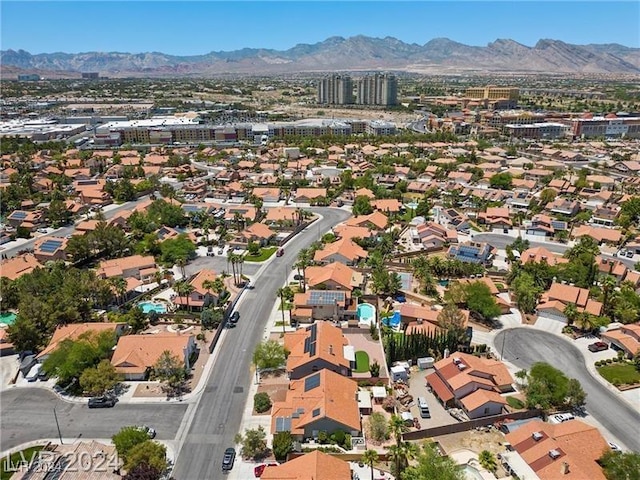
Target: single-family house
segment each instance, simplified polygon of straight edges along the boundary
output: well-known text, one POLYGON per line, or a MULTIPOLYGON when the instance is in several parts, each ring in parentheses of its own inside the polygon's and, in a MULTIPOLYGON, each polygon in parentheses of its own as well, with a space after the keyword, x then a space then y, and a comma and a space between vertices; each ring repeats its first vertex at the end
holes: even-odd
POLYGON ((316 251, 314 255, 314 261, 323 264, 338 262, 348 265, 356 265, 360 260, 368 257, 368 252, 350 239, 341 238, 334 242, 326 244, 322 249, 316 251))
POLYGON ((363 215, 351 217, 344 222, 345 225, 350 226, 361 226, 367 227, 372 230, 380 231, 385 229, 388 224, 388 217, 380 211, 375 211, 368 215, 363 215))
POLYGON ((613 245, 618 245, 622 239, 622 232, 619 230, 610 228, 596 227, 588 225, 581 225, 573 230, 572 233, 573 238, 579 238, 585 236, 591 237, 593 239, 599 244, 605 243, 613 245))
POLYGON ((569 260, 555 253, 550 251, 544 247, 532 247, 520 253, 520 260, 521 264, 546 262, 548 265, 553 266, 560 264, 567 263, 569 260))
POLYGON ((37 268, 42 267, 42 265, 32 253, 26 253, 15 257, 4 260, 0 263, 0 277, 5 277, 11 280, 15 280, 23 275, 31 272, 37 268))
POLYGON ((475 242, 465 242, 465 243, 453 245, 450 246, 447 253, 449 257, 463 262, 474 263, 478 263, 486 265, 490 265, 493 254, 494 248, 487 243, 475 242))
POLYGON ((68 240, 65 238, 44 236, 35 241, 33 253, 37 260, 45 264, 47 261, 66 260, 66 247, 68 240))
POLYGON ((557 424, 537 420, 529 421, 505 436, 510 451, 501 454, 501 460, 509 473, 518 478, 537 478, 541 480, 605 480, 605 475, 598 461, 610 447, 597 428, 575 419, 557 424))
POLYGON ((355 318, 356 314, 356 306, 351 297, 350 291, 346 290, 308 290, 304 293, 296 293, 294 296, 293 309, 290 314, 292 320, 309 323, 318 320, 346 320, 355 318))
POLYGON ((640 323, 634 323, 636 324, 622 325, 618 328, 608 330, 601 334, 601 340, 609 344, 614 348, 625 353, 625 357, 632 358, 640 351, 640 323))
POLYGON ((491 228, 506 229, 510 228, 512 226, 512 222, 508 208, 500 207, 488 207, 485 212, 480 212, 478 215, 478 221, 491 227, 491 228))
POLYGON ((56 350, 61 343, 66 340, 77 340, 85 336, 96 335, 106 331, 113 333, 114 337, 118 337, 125 333, 127 327, 126 323, 100 322, 90 322, 88 323, 74 323, 57 327, 53 334, 48 344, 37 356, 38 361, 43 362, 52 352, 56 350))
POLYGON ((310 266, 305 269, 305 282, 307 286, 313 289, 342 290, 346 290, 351 291, 355 288, 361 288, 363 283, 363 274, 354 270, 348 266, 338 262, 334 262, 323 266, 310 266))
POLYGON ((600 315, 602 308, 602 303, 589 298, 589 290, 571 285, 554 282, 546 293, 543 294, 537 309, 538 316, 567 323, 567 318, 564 312, 567 305, 574 304, 579 312, 586 312, 596 316, 600 315))
POLYGON ((295 196, 295 203, 310 203, 327 197, 327 190, 324 188, 297 188, 295 196))
POLYGON ((217 277, 216 271, 207 269, 202 269, 188 282, 193 289, 189 295, 185 296, 176 295, 173 299, 173 303, 179 306, 186 307, 190 309, 202 310, 211 304, 215 304, 219 297, 219 293, 206 288, 207 282, 213 282, 217 277))
POLYGON ((156 275, 158 269, 153 256, 132 255, 134 256, 125 257, 103 261, 99 263, 95 274, 100 278, 104 278, 121 277, 127 281, 127 292, 144 290, 143 285, 147 285, 155 281, 156 275))
POLYGON ((273 434, 283 431, 289 431, 296 440, 301 441, 318 437, 319 432, 323 431, 330 435, 334 432, 340 430, 353 436, 359 436, 362 430, 357 398, 358 385, 355 381, 325 368, 300 379, 292 380, 286 393, 286 399, 281 402, 274 402, 271 413, 272 417, 271 430, 273 434))
POLYGON ((261 476, 261 480, 350 480, 353 478, 349 463, 319 450, 315 450, 280 465, 268 465, 264 470, 261 476))
POLYGON ((506 400, 499 394, 513 391, 513 380, 507 368, 502 362, 478 357, 464 353, 456 352, 434 364, 434 372, 426 376, 428 386, 443 405, 448 406, 457 406, 463 409, 471 419, 487 416, 500 414, 506 404, 506 400))
POLYGON ((327 369, 344 376, 351 376, 352 369, 355 365, 355 355, 354 350, 340 328, 330 323, 319 321, 303 329, 299 329, 294 332, 286 333, 284 337, 285 348, 290 352, 286 362, 286 369, 290 379, 300 379, 314 372, 327 369))

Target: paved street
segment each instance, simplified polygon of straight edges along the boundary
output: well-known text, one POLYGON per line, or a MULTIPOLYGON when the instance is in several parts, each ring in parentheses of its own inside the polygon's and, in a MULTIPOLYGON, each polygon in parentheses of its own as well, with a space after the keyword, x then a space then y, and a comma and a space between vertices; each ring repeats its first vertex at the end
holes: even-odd
POLYGON ((96 409, 89 409, 86 404, 65 402, 49 391, 39 388, 18 388, 1 392, 0 399, 2 414, 0 441, 0 452, 24 443, 44 438, 57 438, 58 434, 53 411, 55 406, 61 433, 64 438, 77 438, 80 434, 84 438, 109 438, 123 427, 128 425, 143 424, 152 426, 156 429, 159 440, 173 440, 176 435, 187 408, 186 404, 174 403, 146 405, 142 404, 117 404, 114 408, 96 409))
POLYGON ((220 478, 222 454, 225 448, 234 445, 234 437, 238 432, 250 385, 253 380, 250 369, 252 353, 262 336, 276 297, 276 291, 281 285, 296 259, 299 250, 308 246, 334 225, 348 218, 350 214, 344 210, 323 208, 310 210, 321 213, 324 217, 290 241, 285 247, 285 254, 269 263, 253 283, 255 289, 246 291, 239 305, 240 320, 237 327, 229 331, 219 350, 217 360, 206 387, 194 410, 189 412, 188 427, 183 438, 178 438, 179 453, 173 476, 179 480, 202 480, 220 478))
POLYGON ((582 353, 569 341, 557 335, 538 330, 519 328, 502 331, 496 336, 494 344, 502 346, 504 335, 504 359, 521 368, 530 368, 533 363, 540 361, 547 361, 570 377, 578 379, 587 394, 586 405, 587 412, 591 415, 622 444, 631 450, 640 451, 640 437, 637 432, 640 424, 640 414, 618 395, 604 386, 590 374, 586 367, 582 353))
MULTIPOLYGON (((503 249, 514 241, 514 237, 509 235, 496 233, 478 233, 473 236, 474 241, 487 243, 499 249, 503 249)), ((543 247, 552 252, 562 254, 571 247, 568 245, 555 242, 545 241, 538 242, 530 239, 530 247, 543 247)), ((605 254, 602 254, 603 257, 615 259, 619 260, 629 268, 633 269, 637 260, 605 254)))

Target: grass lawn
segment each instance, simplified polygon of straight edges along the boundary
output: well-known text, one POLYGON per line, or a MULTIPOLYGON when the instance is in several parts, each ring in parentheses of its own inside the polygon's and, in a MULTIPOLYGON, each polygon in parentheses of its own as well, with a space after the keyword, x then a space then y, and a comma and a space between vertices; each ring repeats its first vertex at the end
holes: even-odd
POLYGON ((18 465, 23 460, 30 462, 32 458, 35 458, 34 454, 43 449, 43 446, 34 446, 26 449, 20 452, 17 452, 11 455, 7 461, 7 457, 0 459, 0 480, 9 480, 15 472, 10 470, 19 468, 18 465))
POLYGON ((640 373, 632 363, 612 363, 597 368, 599 374, 609 382, 615 385, 618 384, 629 384, 640 383, 640 373))
POLYGON ((519 399, 515 397, 511 396, 510 396, 506 398, 506 400, 509 406, 515 409, 520 409, 525 408, 525 404, 519 399))
POLYGON ((244 257, 245 261, 252 262, 263 262, 269 258, 277 251, 278 247, 265 247, 267 248, 262 248, 258 255, 256 256, 251 255, 247 255, 244 257))
POLYGON ((357 351, 355 354, 356 362, 356 366, 354 370, 355 373, 365 373, 369 371, 369 357, 366 351, 357 351))

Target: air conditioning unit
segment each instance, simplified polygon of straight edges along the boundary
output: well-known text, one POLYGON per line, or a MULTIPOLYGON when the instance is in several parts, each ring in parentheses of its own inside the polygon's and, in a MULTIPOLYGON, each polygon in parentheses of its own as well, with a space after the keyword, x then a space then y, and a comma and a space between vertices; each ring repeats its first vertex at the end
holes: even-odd
POLYGON ((561 452, 555 449, 548 451, 548 453, 549 457, 555 460, 561 456, 561 452))
POLYGON ((453 363, 457 365, 461 362, 460 358, 458 357, 454 357, 453 359, 453 363))
POLYGON ((460 371, 463 371, 467 367, 466 365, 462 363, 458 363, 457 366, 460 371))
POLYGON ((537 432, 533 432, 532 437, 535 441, 538 441, 542 439, 543 437, 542 433, 535 431, 537 432))

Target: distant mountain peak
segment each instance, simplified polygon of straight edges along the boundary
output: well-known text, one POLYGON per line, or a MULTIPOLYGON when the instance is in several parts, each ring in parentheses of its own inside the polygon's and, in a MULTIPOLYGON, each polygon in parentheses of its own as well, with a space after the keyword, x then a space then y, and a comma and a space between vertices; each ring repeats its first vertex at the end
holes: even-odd
POLYGON ((301 43, 283 51, 260 48, 247 48, 231 51, 212 51, 206 55, 177 56, 156 52, 127 53, 123 52, 100 52, 31 54, 21 49, 0 51, 0 65, 15 67, 25 70, 68 72, 97 71, 112 76, 152 76, 193 75, 208 76, 224 73, 249 74, 273 74, 299 72, 366 70, 404 70, 433 73, 461 71, 507 72, 594 73, 640 73, 640 49, 615 44, 601 45, 574 45, 551 39, 541 39, 532 48, 510 39, 499 38, 483 47, 466 45, 444 37, 431 39, 423 45, 408 43, 391 36, 381 38, 357 35, 352 37, 334 36, 312 44, 301 43))

